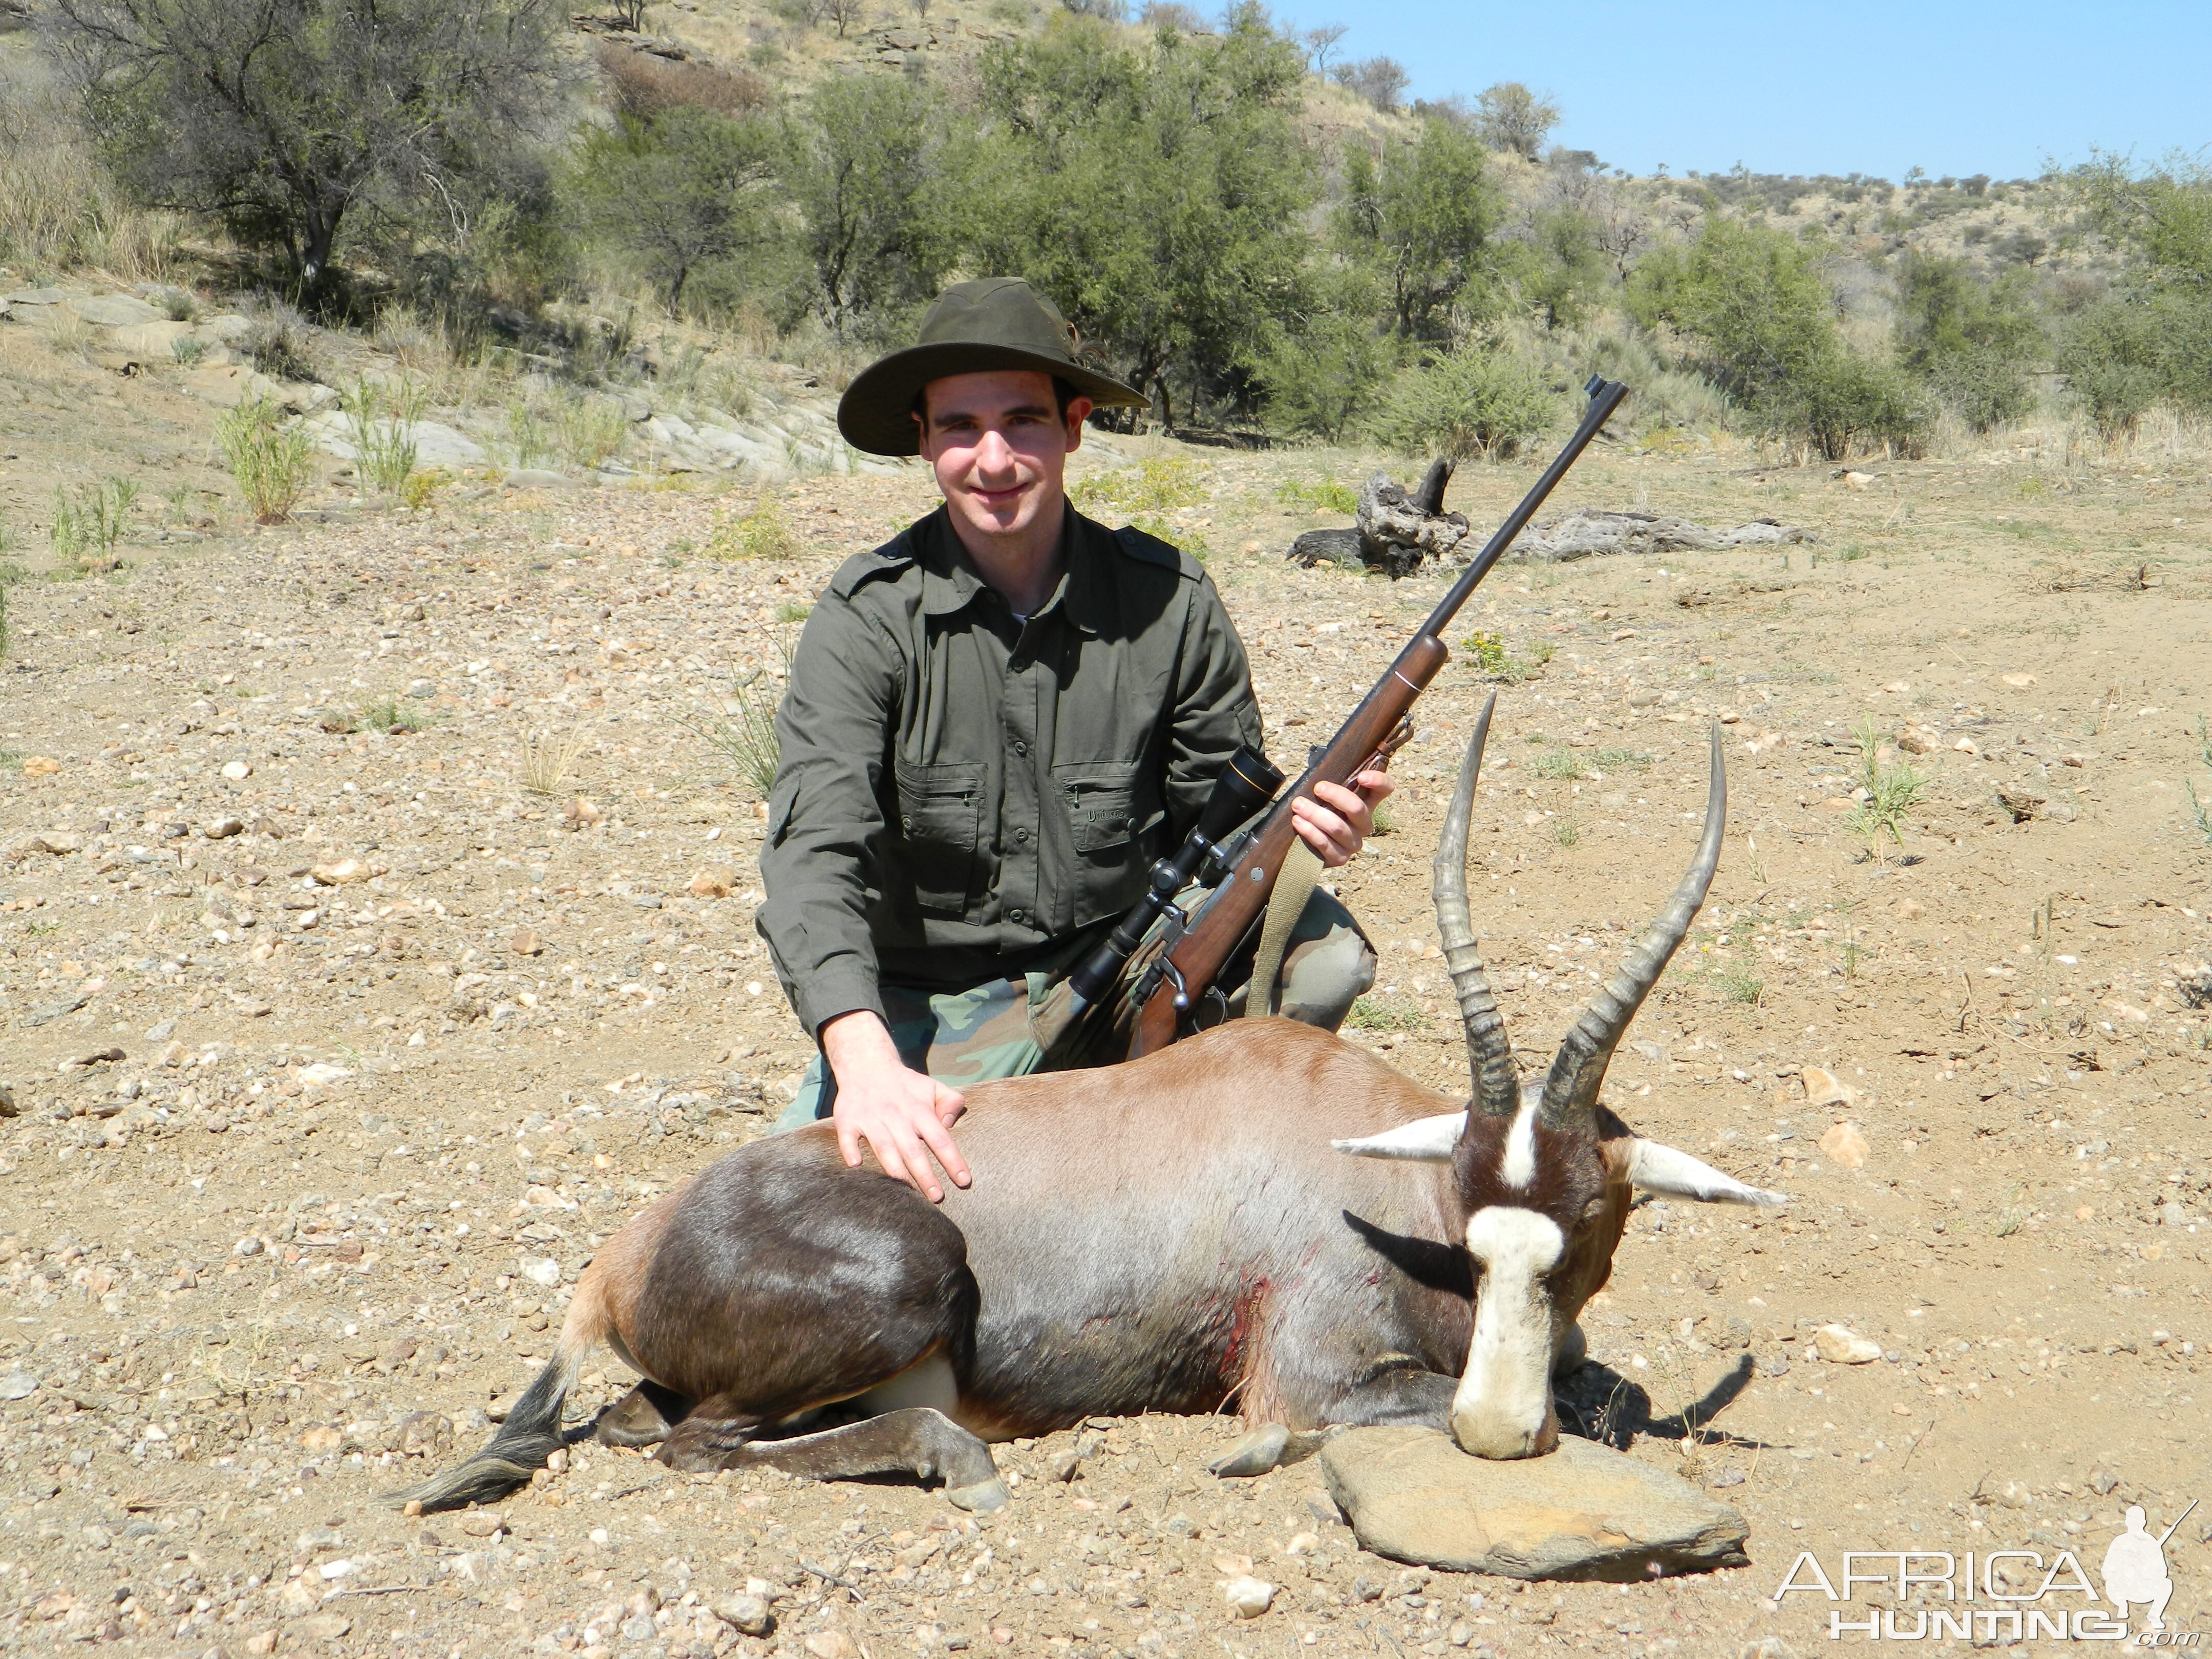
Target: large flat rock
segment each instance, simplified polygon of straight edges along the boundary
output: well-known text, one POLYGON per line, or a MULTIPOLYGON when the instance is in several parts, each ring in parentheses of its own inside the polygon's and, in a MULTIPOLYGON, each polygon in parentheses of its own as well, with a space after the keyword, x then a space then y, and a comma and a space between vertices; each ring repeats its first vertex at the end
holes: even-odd
POLYGON ((1446 1434, 1419 1427, 1372 1427, 1348 1431, 1330 1442, 1320 1459, 1330 1490, 1364 1547, 1391 1559, 1454 1571, 1485 1572, 1521 1579, 1644 1579, 1654 1575, 1747 1565, 1746 1524, 1740 1514, 1678 1479, 1596 1443, 1564 1436, 1556 1452, 1540 1458, 1496 1462, 1468 1455, 1446 1434))

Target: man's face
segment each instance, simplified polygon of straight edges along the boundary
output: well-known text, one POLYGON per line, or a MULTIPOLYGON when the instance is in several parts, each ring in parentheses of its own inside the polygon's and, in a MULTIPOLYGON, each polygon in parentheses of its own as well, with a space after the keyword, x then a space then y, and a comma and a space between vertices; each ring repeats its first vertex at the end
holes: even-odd
POLYGON ((929 460, 948 506, 962 526, 989 541, 1019 540, 1038 525, 1056 530, 1066 456, 1079 447, 1082 422, 1093 405, 1086 397, 1072 399, 1062 418, 1048 375, 1034 371, 996 371, 951 376, 931 382, 924 391, 920 453, 929 460))

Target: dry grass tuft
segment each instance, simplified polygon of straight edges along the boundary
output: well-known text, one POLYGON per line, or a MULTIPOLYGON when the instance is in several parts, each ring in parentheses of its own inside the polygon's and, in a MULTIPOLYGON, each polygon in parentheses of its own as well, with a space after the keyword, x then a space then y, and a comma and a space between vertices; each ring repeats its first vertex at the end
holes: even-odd
POLYGON ((531 793, 543 796, 556 795, 586 745, 582 738, 559 738, 547 732, 526 733, 522 741, 522 786, 531 793))

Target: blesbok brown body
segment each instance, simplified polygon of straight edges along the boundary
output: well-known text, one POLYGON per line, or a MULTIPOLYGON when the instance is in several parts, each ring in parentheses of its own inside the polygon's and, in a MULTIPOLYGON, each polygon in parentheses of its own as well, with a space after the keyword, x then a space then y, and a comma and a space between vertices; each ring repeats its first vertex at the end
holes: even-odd
MULTIPOLYGON (((1581 1357, 1574 1319, 1606 1281, 1637 1186, 1699 1199, 1772 1200, 1683 1155, 1638 1139, 1594 1097, 1604 1060, 1686 928, 1711 878, 1724 804, 1717 764, 1700 856, 1663 915, 1564 1047, 1549 1079, 1520 1083, 1468 933, 1463 871, 1467 822, 1489 709, 1476 730, 1437 861, 1439 921, 1476 1064, 1473 1108, 1421 1087, 1350 1042, 1287 1020, 1238 1021, 1120 1066, 994 1083, 971 1090, 960 1133, 975 1181, 938 1206, 875 1171, 847 1169, 827 1124, 749 1144, 654 1204, 608 1243, 581 1278, 555 1355, 489 1447, 459 1468, 405 1494, 428 1509, 489 1499, 521 1483, 560 1443, 561 1402, 584 1357, 602 1340, 649 1379, 600 1421, 599 1432, 687 1470, 763 1464, 826 1478, 904 1469, 943 1478, 956 1504, 991 1508, 1006 1499, 985 1442, 1043 1433, 1097 1414, 1236 1410, 1256 1427, 1415 1422, 1448 1430, 1481 1456, 1538 1455, 1557 1442, 1549 1377, 1581 1357)), ((1256 1473, 1282 1448, 1281 1432, 1258 1438, 1233 1473, 1256 1473)))

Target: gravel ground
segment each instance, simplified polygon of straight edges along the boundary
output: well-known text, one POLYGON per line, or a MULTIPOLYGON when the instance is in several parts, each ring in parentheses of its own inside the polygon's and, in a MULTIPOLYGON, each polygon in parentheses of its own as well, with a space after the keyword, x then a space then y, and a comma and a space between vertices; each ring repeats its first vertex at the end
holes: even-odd
MULTIPOLYGON (((782 493, 797 556, 718 562, 699 553, 751 497, 704 486, 441 495, 438 505, 134 549, 113 578, 18 586, 0 692, 0 1074, 16 1110, 0 1136, 0 1650, 102 1639, 131 1654, 905 1654, 956 1649, 1138 1654, 1733 1650, 1759 1639, 1825 1643, 1825 1600, 1771 1597, 1797 1551, 2026 1548, 2097 1561, 2130 1501, 2162 1528, 2207 1482, 2202 1423, 2207 869, 2187 791, 2212 799, 2196 726, 2208 612, 2200 475, 2144 469, 2060 477, 2025 450, 1966 465, 1896 465, 1871 491, 1726 457, 1593 456, 1563 495, 1734 524, 1765 512, 1816 529, 1818 546, 1500 571, 1464 617, 1382 836, 1341 884, 1383 952, 1383 979, 1349 1036, 1436 1087, 1464 1091, 1464 1062, 1426 910, 1427 860, 1465 724, 1492 684, 1466 634, 1494 632, 1507 665, 1476 833, 1476 920, 1516 1042, 1539 1053, 1686 861, 1702 798, 1706 717, 1728 722, 1732 832, 1712 902, 1614 1068, 1610 1097, 1633 1125, 1799 1198, 1778 1217, 1651 1204, 1637 1212, 1576 1385, 1652 1460, 1737 1504, 1753 1527, 1749 1570, 1639 1585, 1531 1585, 1411 1570, 1359 1551, 1307 1464, 1232 1483, 1202 1472, 1240 1428, 1231 1419, 1106 1421, 1006 1450, 1015 1502, 977 1522, 911 1485, 672 1476, 641 1456, 585 1445, 500 1510, 409 1520, 374 1500, 470 1449, 531 1372, 592 1249, 650 1197, 766 1127, 808 1055, 755 938, 757 801, 685 724, 765 663, 836 562, 927 505, 919 478, 808 478, 782 493), (1848 830, 1861 716, 1916 745, 1930 787, 1879 860, 1848 830), (2150 592, 2091 584, 2130 538, 2160 569, 2150 592), (1812 1340, 1830 1322, 1866 1335, 1879 1358, 1836 1364, 1812 1340), (1275 1587, 1265 1613, 1232 1618, 1221 1586, 1247 1573, 1275 1587)), ((1370 681, 1439 587, 1285 568, 1273 555, 1319 517, 1277 504, 1282 480, 1359 477, 1363 458, 1193 454, 1205 502, 1185 509, 1246 635, 1279 755, 1316 738, 1370 681)), ((2167 1547, 2184 1630, 2209 1575, 2201 1509, 2167 1547)), ((1463 478, 1452 504, 1492 522, 1530 475, 1510 469, 1463 478)), ((630 1380, 605 1355, 576 1402, 594 1410, 630 1380)))

